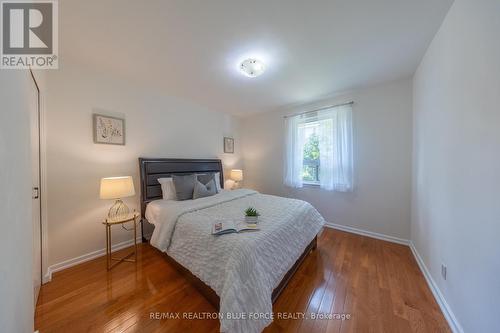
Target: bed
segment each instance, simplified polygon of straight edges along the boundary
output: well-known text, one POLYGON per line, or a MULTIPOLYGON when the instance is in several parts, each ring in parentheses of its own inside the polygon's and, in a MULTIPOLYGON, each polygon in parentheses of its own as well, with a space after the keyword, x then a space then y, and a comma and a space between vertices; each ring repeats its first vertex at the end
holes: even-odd
POLYGON ((187 201, 162 200, 162 192, 158 179, 175 175, 190 174, 219 173, 221 187, 223 187, 223 170, 221 161, 217 159, 162 159, 140 158, 142 233, 143 239, 164 253, 166 258, 213 304, 220 314, 221 332, 259 332, 272 322, 272 305, 309 252, 316 248, 317 235, 324 225, 324 219, 311 205, 303 201, 262 194, 248 189, 222 190, 214 196, 187 201), (210 235, 213 221, 220 218, 241 219, 243 210, 250 206, 255 207, 261 214, 258 231, 254 232, 216 236, 210 235), (243 316, 243 320, 234 318, 243 316))

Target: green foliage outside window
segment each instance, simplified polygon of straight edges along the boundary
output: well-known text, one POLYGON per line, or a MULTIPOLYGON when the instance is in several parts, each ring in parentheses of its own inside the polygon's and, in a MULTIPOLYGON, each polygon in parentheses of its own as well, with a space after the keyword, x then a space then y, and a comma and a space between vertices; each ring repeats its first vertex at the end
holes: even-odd
POLYGON ((309 136, 307 141, 304 146, 304 160, 311 160, 309 161, 319 160, 320 153, 319 148, 319 139, 318 134, 314 133, 309 136))
POLYGON ((319 143, 319 138, 317 134, 313 133, 308 137, 306 142, 304 146, 303 159, 304 157, 303 176, 303 181, 315 182, 319 181, 319 160, 320 156, 319 143))

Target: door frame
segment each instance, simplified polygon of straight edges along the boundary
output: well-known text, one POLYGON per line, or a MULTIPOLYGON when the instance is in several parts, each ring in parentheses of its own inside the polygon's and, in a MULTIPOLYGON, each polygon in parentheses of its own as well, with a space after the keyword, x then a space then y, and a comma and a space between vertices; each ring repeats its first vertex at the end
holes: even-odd
POLYGON ((40 207, 41 235, 41 283, 42 285, 50 281, 51 277, 48 271, 48 212, 47 189, 47 170, 46 147, 46 103, 45 78, 41 71, 34 72, 30 67, 29 73, 37 88, 38 92, 39 139, 39 185, 40 207))

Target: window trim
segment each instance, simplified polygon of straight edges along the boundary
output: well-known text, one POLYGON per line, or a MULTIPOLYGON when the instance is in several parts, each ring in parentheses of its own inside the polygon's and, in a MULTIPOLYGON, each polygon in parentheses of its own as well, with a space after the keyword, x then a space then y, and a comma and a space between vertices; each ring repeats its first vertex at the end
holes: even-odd
POLYGON ((303 185, 305 185, 307 187, 320 187, 320 182, 318 181, 319 182, 311 181, 303 181, 303 185))

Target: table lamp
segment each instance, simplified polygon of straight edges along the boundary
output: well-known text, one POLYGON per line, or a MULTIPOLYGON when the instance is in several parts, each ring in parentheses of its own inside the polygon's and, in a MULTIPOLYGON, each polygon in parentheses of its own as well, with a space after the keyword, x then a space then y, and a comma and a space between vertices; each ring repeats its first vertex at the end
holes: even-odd
POLYGON ((230 178, 235 181, 235 188, 239 188, 240 187, 240 183, 243 179, 243 171, 240 169, 233 169, 230 174, 230 178))
POLYGON ((122 198, 134 196, 135 192, 132 176, 126 176, 124 177, 110 177, 101 179, 100 188, 100 199, 114 199, 116 200, 112 207, 109 209, 108 216, 108 220, 118 220, 128 215, 130 211, 126 204, 121 200, 122 198))

